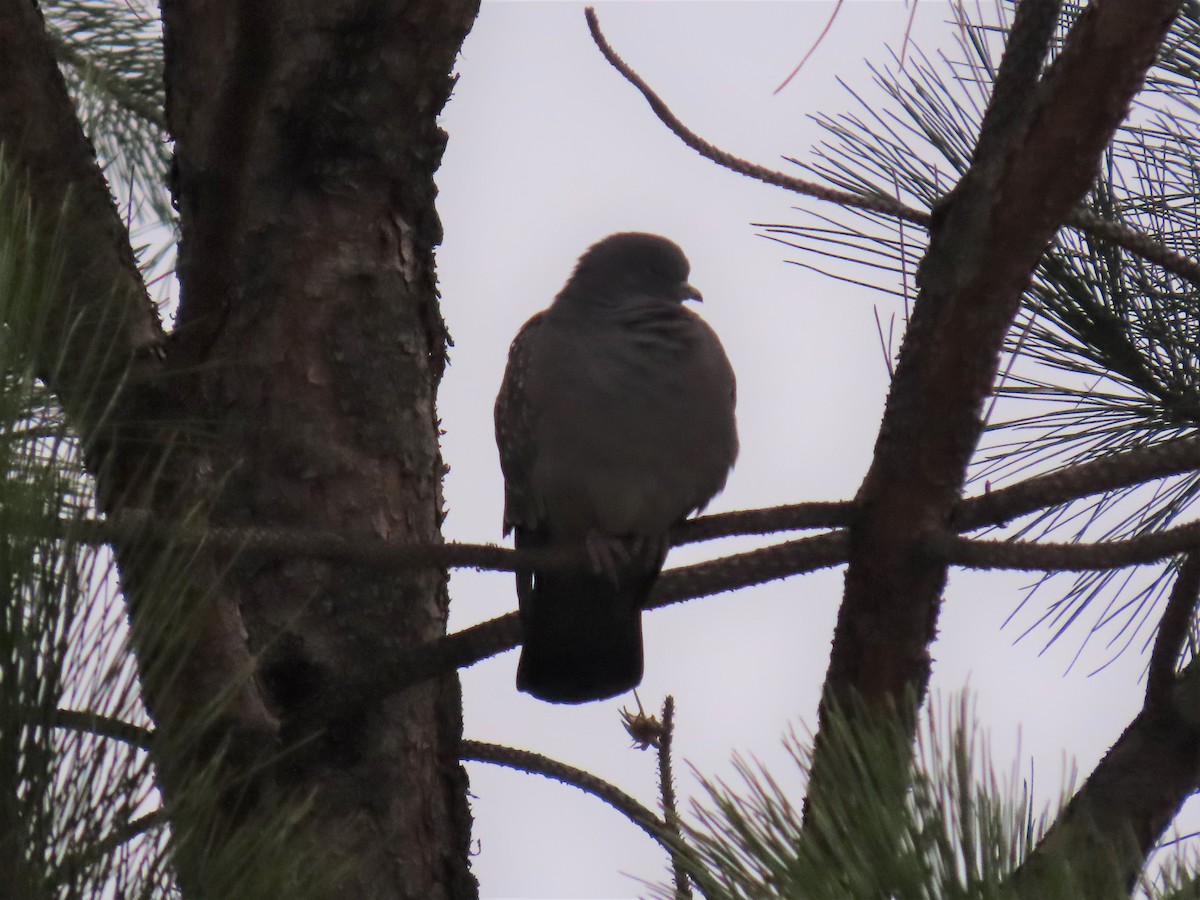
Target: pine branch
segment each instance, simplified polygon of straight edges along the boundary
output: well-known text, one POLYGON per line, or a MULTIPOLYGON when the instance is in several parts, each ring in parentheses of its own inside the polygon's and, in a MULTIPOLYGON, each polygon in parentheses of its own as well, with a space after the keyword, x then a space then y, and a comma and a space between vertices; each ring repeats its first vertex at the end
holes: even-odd
POLYGON ((57 240, 65 264, 57 298, 40 311, 49 318, 42 332, 31 335, 40 353, 39 374, 60 397, 83 438, 103 460, 111 436, 96 433, 122 386, 127 385, 127 366, 136 361, 142 378, 160 370, 158 349, 165 339, 155 310, 146 297, 124 224, 117 212, 89 144, 78 123, 62 77, 53 58, 40 14, 34 4, 6 3, 0 6, 0 143, 10 155, 5 163, 21 173, 34 211, 35 231, 43 241, 57 240))
MULTIPOLYGON (((843 748, 823 728, 831 710, 857 697, 882 720, 899 719, 915 731, 915 706, 923 701, 930 674, 929 646, 934 638, 947 571, 947 557, 929 554, 929 541, 950 521, 961 500, 967 470, 983 429, 980 413, 998 374, 1000 354, 1033 272, 1064 220, 1081 204, 1095 178, 1100 159, 1141 87, 1176 10, 1172 0, 1114 0, 1090 8, 1072 25, 1060 53, 1040 81, 1026 126, 979 154, 931 223, 930 243, 917 275, 919 292, 890 389, 871 466, 858 495, 860 507, 823 695, 806 810, 806 828, 836 810, 835 784, 826 774, 843 748)), ((904 801, 900 792, 880 799, 884 808, 904 801)))
MULTIPOLYGON (((177 548, 201 548, 242 558, 273 559, 295 557, 309 557, 399 571, 420 567, 463 568, 511 572, 518 567, 539 568, 568 567, 587 557, 579 547, 548 551, 517 551, 489 544, 444 543, 420 545, 356 539, 340 533, 270 526, 209 527, 193 526, 164 527, 155 515, 139 510, 127 510, 102 520, 82 519, 49 522, 40 519, 23 524, 24 533, 50 538, 63 538, 92 545, 117 544, 145 540, 148 536, 177 548)), ((853 503, 847 501, 804 503, 716 514, 686 521, 671 531, 671 547, 731 536, 772 534, 783 531, 841 527, 851 523, 853 503)))
MULTIPOLYGON (((584 12, 593 39, 605 59, 628 81, 640 91, 658 117, 684 144, 718 165, 759 181, 847 208, 885 215, 926 227, 931 223, 931 214, 908 206, 885 194, 863 195, 840 190, 785 174, 742 159, 709 143, 686 126, 644 80, 615 52, 601 31, 594 11, 590 6, 584 12)), ((1088 211, 1080 209, 1068 213, 1063 224, 1111 242, 1195 284, 1200 286, 1200 262, 1177 252, 1146 235, 1119 223, 1103 220, 1088 211)))
POLYGON ((1194 660, 1180 677, 1173 673, 1179 649, 1196 604, 1200 585, 1200 557, 1195 542, 1179 572, 1168 606, 1168 619, 1156 643, 1143 709, 1119 738, 1012 878, 1018 898, 1037 900, 1045 896, 1045 873, 1067 866, 1079 878, 1089 896, 1106 896, 1113 891, 1132 891, 1151 851, 1184 802, 1200 785, 1200 665, 1194 660))
POLYGON ((964 500, 955 513, 953 527, 961 532, 1001 524, 1023 515, 1067 503, 1094 494, 1132 486, 1155 479, 1200 470, 1200 437, 1188 437, 1136 448, 1018 482, 1008 487, 964 500))
MULTIPOLYGON (((699 597, 737 589, 837 565, 846 560, 849 537, 843 532, 832 532, 740 554, 715 561, 664 571, 643 608, 648 610, 699 597)), ((367 673, 362 673, 359 681, 344 685, 331 692, 317 705, 327 710, 345 710, 362 699, 389 695, 424 680, 455 669, 464 668, 517 646, 521 643, 521 626, 517 613, 512 612, 461 630, 414 648, 401 657, 389 660, 367 673)))
POLYGON ((636 800, 615 786, 583 770, 533 752, 472 740, 462 740, 458 757, 465 761, 485 762, 543 776, 577 788, 600 799, 618 811, 661 845, 669 853, 674 853, 672 832, 663 821, 636 800))
POLYGON ((1200 521, 1128 539, 1091 544, 1079 543, 1027 543, 1008 541, 992 541, 957 536, 948 532, 928 537, 924 546, 930 556, 953 565, 976 569, 998 569, 1048 571, 1080 571, 1114 569, 1157 562, 1187 551, 1200 542, 1200 521))
POLYGON ((663 704, 661 726, 657 748, 660 792, 664 815, 664 827, 673 835, 673 845, 670 849, 676 900, 690 900, 693 896, 688 876, 686 863, 678 848, 685 845, 681 831, 672 768, 672 753, 674 730, 674 697, 667 694, 663 704))

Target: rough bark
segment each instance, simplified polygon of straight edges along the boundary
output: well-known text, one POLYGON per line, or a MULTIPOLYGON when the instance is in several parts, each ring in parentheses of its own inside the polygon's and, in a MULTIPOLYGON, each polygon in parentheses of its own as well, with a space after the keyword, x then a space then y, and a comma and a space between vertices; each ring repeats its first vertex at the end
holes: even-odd
MULTIPOLYGON (((928 250, 918 275, 919 293, 897 365, 871 466, 858 495, 858 517, 852 529, 849 565, 821 709, 865 707, 887 716, 903 710, 913 728, 912 710, 923 697, 930 674, 928 647, 934 637, 947 564, 923 550, 931 536, 948 528, 962 494, 967 467, 981 432, 981 408, 997 374, 1000 350, 1035 265, 1056 230, 1082 200, 1094 180, 1101 155, 1140 87, 1178 5, 1174 0, 1110 0, 1086 8, 1068 33, 1059 56, 1039 80, 1018 73, 996 81, 1021 97, 995 95, 985 119, 986 142, 980 144, 970 169, 934 217, 928 250)), ((1040 65, 1044 41, 1035 15, 1015 24, 1001 75, 1015 47, 1021 68, 1040 65)), ((824 757, 841 751, 818 733, 808 804, 822 803, 824 757)), ((1027 0, 1022 9, 1047 5, 1039 0, 1027 0)))
MULTIPOLYGON (((446 140, 435 120, 450 91, 452 61, 477 12, 477 1, 246 3, 165 0, 168 120, 176 142, 175 194, 181 218, 179 342, 169 362, 192 374, 193 419, 209 423, 212 437, 204 444, 215 523, 299 525, 413 543, 439 541, 442 506, 435 391, 444 363, 447 338, 438 308, 432 253, 441 236, 433 179, 446 140)), ((275 773, 283 793, 310 796, 309 836, 321 851, 354 863, 334 896, 436 898, 470 896, 477 890, 467 867, 469 832, 465 774, 457 759, 462 710, 455 673, 327 715, 312 703, 322 692, 445 632, 447 601, 444 571, 384 572, 319 561, 235 565, 230 575, 268 704, 280 721, 286 757, 275 773)))
MULTIPOLYGON (((440 540, 442 468, 434 402, 447 339, 438 310, 432 251, 440 238, 432 177, 445 143, 435 119, 450 91, 452 61, 477 11, 477 2, 214 3, 185 0, 164 3, 170 124, 178 145, 174 186, 181 220, 179 333, 167 348, 134 263, 129 241, 53 61, 37 8, 27 0, 0 0, 0 144, 20 169, 48 234, 65 205, 66 266, 58 304, 40 324, 47 382, 58 394, 84 443, 106 513, 139 510, 157 524, 187 527, 197 521, 297 525, 423 544, 440 540)), ((164 598, 153 589, 164 560, 178 560, 148 531, 116 543, 147 702, 158 724, 155 750, 168 801, 208 758, 218 759, 237 790, 218 792, 210 808, 173 808, 178 839, 184 887, 198 895, 214 882, 202 873, 205 853, 218 853, 240 823, 269 820, 296 799, 306 800, 301 851, 342 865, 332 897, 473 897, 465 775, 457 760, 462 708, 454 675, 318 716, 308 702, 322 689, 445 633, 445 574, 432 569, 402 575, 319 561, 243 564, 210 552, 187 557, 197 576, 187 596, 164 598), (195 617, 186 645, 165 641, 164 612, 195 617)))
POLYGON ((1181 676, 1176 669, 1194 621, 1200 582, 1200 552, 1194 549, 1183 559, 1160 623, 1150 663, 1143 709, 1110 749, 1017 872, 1012 882, 1019 897, 1035 900, 1046 895, 1045 884, 1059 872, 1068 872, 1088 897, 1122 896, 1132 892, 1151 852, 1184 803, 1200 786, 1200 669, 1194 660, 1181 676))

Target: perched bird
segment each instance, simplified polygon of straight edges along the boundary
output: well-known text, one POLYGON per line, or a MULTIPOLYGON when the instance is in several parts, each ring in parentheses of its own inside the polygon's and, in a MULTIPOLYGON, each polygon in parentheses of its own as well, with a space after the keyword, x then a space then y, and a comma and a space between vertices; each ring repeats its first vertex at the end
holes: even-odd
POLYGON ((517 549, 578 547, 580 563, 573 568, 517 572, 517 589, 524 639, 517 675, 518 688, 548 702, 575 703, 608 698, 637 686, 643 674, 641 607, 665 562, 670 528, 707 504, 723 487, 737 454, 734 374, 715 332, 681 301, 703 299, 688 282, 690 265, 679 247, 664 237, 643 233, 618 233, 601 240, 586 251, 551 306, 530 318, 514 339, 495 409, 496 436, 505 480, 504 534, 514 530, 517 549))

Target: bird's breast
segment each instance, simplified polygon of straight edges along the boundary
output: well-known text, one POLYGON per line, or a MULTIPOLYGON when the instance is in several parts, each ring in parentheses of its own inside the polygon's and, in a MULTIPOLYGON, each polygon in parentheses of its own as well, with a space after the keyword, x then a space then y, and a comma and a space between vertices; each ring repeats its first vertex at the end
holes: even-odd
POLYGON ((555 379, 529 385, 533 408, 539 409, 539 443, 531 483, 550 522, 578 535, 593 530, 617 534, 659 533, 703 505, 722 488, 737 447, 732 402, 732 375, 716 337, 701 320, 654 319, 604 332, 593 328, 569 329, 539 344, 538 353, 562 355, 533 370, 558 373, 555 379))

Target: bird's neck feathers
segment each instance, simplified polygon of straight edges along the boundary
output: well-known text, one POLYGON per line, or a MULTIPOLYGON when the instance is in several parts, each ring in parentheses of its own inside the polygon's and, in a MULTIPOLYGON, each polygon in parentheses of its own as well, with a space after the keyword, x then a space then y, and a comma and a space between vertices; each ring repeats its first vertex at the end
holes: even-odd
POLYGON ((644 321, 685 320, 693 314, 677 298, 623 289, 605 291, 580 287, 570 282, 558 295, 550 309, 555 317, 628 325, 644 321))

